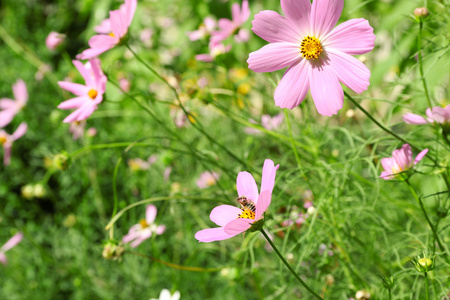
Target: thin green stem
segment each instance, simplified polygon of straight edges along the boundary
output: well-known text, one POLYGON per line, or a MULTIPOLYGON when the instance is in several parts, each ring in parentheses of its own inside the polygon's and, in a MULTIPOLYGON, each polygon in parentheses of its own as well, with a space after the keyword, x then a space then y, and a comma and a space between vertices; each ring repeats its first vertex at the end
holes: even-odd
POLYGON ((422 46, 422 38, 423 22, 422 18, 419 18, 420 23, 419 27, 418 42, 418 55, 419 67, 421 78, 423 85, 428 104, 431 109, 432 105, 432 104, 425 78, 423 68, 422 46))
POLYGON ((270 238, 265 231, 261 227, 261 232, 282 261, 289 270, 300 283, 313 295, 318 299, 324 300, 323 299, 322 297, 321 297, 310 288, 301 278, 295 271, 280 252, 274 244, 270 238))
POLYGON ((419 197, 410 183, 408 179, 404 179, 410 189, 414 197, 417 201, 428 223, 430 228, 432 231, 434 238, 438 244, 441 250, 446 254, 445 258, 448 263, 448 261, 447 253, 446 249, 442 243, 437 233, 437 229, 432 223, 426 211, 422 201, 420 197, 419 197))
POLYGON ((293 151, 298 165, 298 167, 300 170, 302 169, 301 164, 300 158, 296 147, 294 138, 292 133, 288 111, 287 109, 284 109, 285 117, 286 117, 286 121, 288 128, 289 133, 293 151))
POLYGON ((390 288, 388 289, 389 293, 389 300, 393 299, 392 298, 392 293, 390 288))
POLYGON ((404 143, 408 144, 417 150, 421 150, 420 148, 407 141, 386 127, 379 122, 366 110, 351 96, 346 92, 344 91, 345 96, 372 121, 380 128, 400 141, 404 143))
POLYGON ((429 300, 429 286, 427 272, 424 273, 425 277, 425 281, 426 295, 426 300, 429 300))

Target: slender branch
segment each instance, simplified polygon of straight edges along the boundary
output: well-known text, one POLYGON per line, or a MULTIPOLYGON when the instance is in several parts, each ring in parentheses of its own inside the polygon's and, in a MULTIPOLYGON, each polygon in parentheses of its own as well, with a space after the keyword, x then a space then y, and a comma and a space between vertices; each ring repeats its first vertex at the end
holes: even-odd
POLYGON ((421 78, 423 84, 426 97, 427 101, 430 108, 432 107, 432 104, 425 78, 423 68, 422 46, 422 36, 423 22, 422 18, 419 18, 420 21, 418 39, 418 55, 419 67, 421 78))
POLYGON ((426 300, 429 300, 429 286, 427 272, 424 273, 425 277, 425 281, 426 293, 426 300))
POLYGON ((271 240, 270 238, 264 230, 265 229, 261 229, 261 232, 282 261, 289 270, 300 283, 313 295, 318 299, 324 300, 323 299, 322 297, 321 297, 310 288, 301 278, 295 271, 280 252, 271 240))

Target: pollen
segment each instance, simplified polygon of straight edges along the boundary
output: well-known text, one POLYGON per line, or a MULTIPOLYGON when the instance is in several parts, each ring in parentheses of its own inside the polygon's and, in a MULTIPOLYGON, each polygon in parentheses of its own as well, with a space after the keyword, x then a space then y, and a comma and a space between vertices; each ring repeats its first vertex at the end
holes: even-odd
POLYGON ((149 227, 149 225, 146 221, 145 219, 141 219, 139 222, 139 223, 142 227, 142 229, 147 228, 145 227, 149 227))
POLYGON ((112 32, 108 34, 109 36, 114 37, 115 37, 114 33, 112 32))
POLYGON ((254 212, 247 207, 246 206, 243 210, 242 208, 242 213, 238 215, 238 218, 249 219, 255 219, 255 212, 254 212))
POLYGON ((316 37, 312 36, 307 36, 302 40, 300 51, 303 57, 307 59, 317 59, 323 50, 320 42, 316 37))
POLYGON ((0 136, 0 145, 2 145, 3 146, 6 142, 7 141, 6 137, 0 136))
POLYGON ((88 95, 92 100, 93 98, 93 100, 97 97, 98 93, 96 90, 92 89, 90 90, 89 90, 88 95))

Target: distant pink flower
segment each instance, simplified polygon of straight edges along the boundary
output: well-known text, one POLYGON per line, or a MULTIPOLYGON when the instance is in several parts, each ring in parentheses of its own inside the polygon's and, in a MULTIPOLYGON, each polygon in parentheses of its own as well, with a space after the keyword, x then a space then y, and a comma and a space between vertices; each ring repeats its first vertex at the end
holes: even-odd
POLYGON ((341 24, 332 30, 339 18, 343 8, 344 0, 316 0, 311 4, 309 0, 281 0, 281 6, 286 18, 273 11, 262 11, 255 16, 252 28, 253 32, 270 43, 259 50, 251 53, 248 60, 249 68, 256 72, 271 72, 288 67, 275 92, 274 98, 277 106, 291 109, 299 105, 304 99, 309 88, 319 114, 330 116, 337 113, 343 106, 343 91, 340 82, 356 92, 361 93, 366 90, 369 85, 370 72, 364 64, 350 55, 365 54, 373 49, 375 37, 373 30, 366 19, 352 19, 341 24))
POLYGON ((278 128, 280 126, 284 119, 284 115, 282 114, 278 114, 272 117, 270 115, 264 114, 266 115, 262 115, 261 120, 261 124, 265 129, 270 130, 274 130, 278 128))
POLYGON ((280 165, 274 166, 273 160, 266 159, 263 167, 261 187, 261 194, 258 194, 258 189, 255 181, 252 175, 247 172, 239 172, 237 179, 237 190, 240 198, 246 197, 244 199, 252 205, 241 205, 241 208, 229 205, 221 205, 214 208, 210 215, 210 219, 220 227, 201 230, 195 234, 195 238, 201 242, 209 242, 227 239, 244 232, 249 229, 254 222, 260 220, 271 203, 272 192, 275 181, 276 171, 280 165), (252 207, 253 203, 255 207, 252 207))
POLYGON ((146 206, 146 218, 141 220, 138 224, 132 226, 129 231, 128 234, 123 237, 122 242, 124 243, 128 243, 132 241, 131 247, 135 248, 145 240, 149 238, 154 234, 161 235, 165 231, 166 227, 163 225, 159 225, 153 224, 157 214, 157 209, 155 205, 151 204, 146 206))
POLYGON ((201 39, 208 38, 216 27, 217 23, 214 19, 210 17, 206 17, 201 25, 200 25, 198 30, 186 32, 188 36, 191 41, 195 41, 201 39))
POLYGON ((211 43, 218 43, 235 34, 236 42, 245 42, 248 40, 249 36, 248 30, 244 29, 241 29, 242 25, 249 19, 250 13, 249 4, 247 0, 242 1, 242 9, 238 3, 234 3, 232 6, 232 20, 227 19, 223 18, 219 20, 218 25, 220 30, 212 32, 211 43))
POLYGON ((204 189, 216 184, 217 181, 220 177, 220 175, 215 172, 206 171, 202 173, 196 183, 199 189, 204 189))
MULTIPOLYGON (((89 41, 90 48, 77 55, 77 59, 89 59, 95 57, 104 52, 113 48, 120 43, 127 33, 135 12, 137 4, 137 0, 125 0, 124 6, 117 10, 110 11, 110 16, 109 18, 111 30, 108 34, 101 34, 93 36, 89 41)), ((101 28, 96 28, 102 31, 107 28, 107 22, 103 21, 101 28)))
POLYGON ((170 167, 166 167, 166 168, 163 173, 163 177, 164 181, 168 181, 171 174, 172 168, 170 167))
POLYGON ((7 259, 5 253, 6 252, 16 246, 23 238, 23 233, 19 232, 18 232, 5 243, 0 249, 0 262, 4 265, 8 264, 7 263, 7 259))
POLYGON ((226 46, 220 43, 216 44, 212 44, 210 43, 209 47, 210 53, 208 54, 200 54, 195 56, 196 60, 206 62, 212 62, 218 56, 226 53, 230 51, 231 49, 231 45, 226 46))
POLYGON ((0 99, 0 128, 1 128, 7 125, 12 121, 16 114, 18 114, 26 104, 28 100, 28 95, 27 88, 25 82, 20 78, 12 87, 14 98, 14 100, 8 98, 4 98, 0 99))
POLYGON ((130 159, 128 160, 128 164, 131 170, 133 171, 144 170, 148 170, 156 161, 157 156, 155 155, 151 155, 146 161, 141 159, 141 158, 130 159))
POLYGON ((85 80, 85 85, 69 82, 58 82, 60 87, 76 95, 77 97, 71 99, 63 102, 57 107, 61 109, 77 109, 64 119, 64 123, 70 123, 76 121, 81 121, 86 119, 98 108, 97 105, 101 103, 103 99, 103 95, 105 91, 107 78, 103 73, 101 69, 101 63, 99 59, 95 58, 94 59, 90 59, 88 64, 84 65, 79 61, 74 60, 73 63, 85 80))
POLYGON ((130 88, 130 81, 126 78, 120 78, 119 81, 119 85, 121 89, 125 92, 129 92, 130 88))
POLYGON ((8 165, 10 164, 11 152, 12 146, 14 141, 15 141, 21 137, 26 133, 27 129, 27 124, 22 122, 16 130, 12 135, 7 134, 5 131, 0 129, 0 145, 3 147, 4 151, 4 165, 8 165))
POLYGON ((50 32, 45 41, 46 45, 46 46, 48 49, 53 51, 54 50, 60 45, 63 43, 66 37, 65 35, 60 33, 54 32, 50 32))
POLYGON ((428 118, 426 119, 422 116, 411 113, 406 113, 403 117, 405 123, 419 125, 430 123, 434 123, 435 122, 441 124, 446 124, 450 123, 450 105, 448 105, 444 108, 440 107, 427 108, 426 113, 428 118))
POLYGON ((84 130, 86 125, 86 121, 75 121, 70 123, 69 131, 72 133, 72 137, 75 141, 77 140, 84 135, 84 130))
POLYGON ((97 129, 93 127, 92 127, 88 128, 88 129, 86 133, 87 136, 92 137, 96 135, 97 133, 97 129))
POLYGON ((428 153, 428 148, 420 152, 413 161, 413 156, 411 148, 409 144, 404 144, 401 149, 394 150, 392 154, 393 158, 384 158, 380 161, 385 171, 381 172, 380 178, 387 180, 393 179, 400 173, 406 171, 410 169, 418 163, 428 153))

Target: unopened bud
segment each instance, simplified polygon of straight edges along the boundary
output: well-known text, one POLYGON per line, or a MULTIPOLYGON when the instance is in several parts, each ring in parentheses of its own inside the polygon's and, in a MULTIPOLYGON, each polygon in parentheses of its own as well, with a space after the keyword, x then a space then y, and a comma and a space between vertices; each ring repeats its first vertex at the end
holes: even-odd
POLYGON ((369 300, 371 295, 367 291, 363 290, 358 291, 355 295, 355 298, 358 300, 369 300))
POLYGON ((116 260, 120 260, 124 252, 124 248, 122 244, 120 243, 118 244, 114 241, 107 241, 105 245, 103 250, 102 253, 103 258, 108 259, 116 260))
POLYGON ((65 170, 68 168, 70 161, 70 157, 67 152, 63 151, 63 152, 58 154, 54 156, 53 161, 53 167, 59 170, 65 170))
POLYGON ((430 258, 417 256, 418 257, 413 258, 412 261, 413 264, 416 269, 420 272, 426 273, 433 270, 435 265, 435 258, 433 257, 430 258))
POLYGON ((419 18, 423 18, 428 16, 429 14, 429 12, 427 8, 425 7, 419 7, 414 10, 414 15, 419 18))

